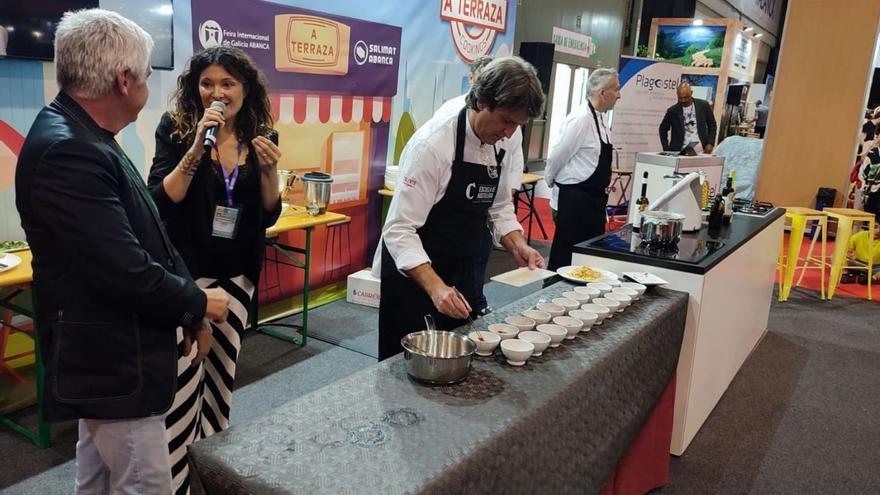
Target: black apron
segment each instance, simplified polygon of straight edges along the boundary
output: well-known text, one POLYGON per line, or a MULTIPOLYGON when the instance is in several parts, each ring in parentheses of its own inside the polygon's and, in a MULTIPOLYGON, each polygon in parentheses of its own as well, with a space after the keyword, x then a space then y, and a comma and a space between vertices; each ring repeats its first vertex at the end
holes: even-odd
MULTIPOLYGON (((486 232, 488 208, 493 204, 498 189, 504 150, 496 153, 496 166, 465 162, 463 158, 467 112, 465 107, 458 115, 454 158, 451 177, 443 197, 431 210, 424 224, 417 233, 436 273, 447 285, 456 287, 465 297, 472 308, 476 308, 476 299, 474 277, 474 264, 479 255, 482 237, 486 232)), ((400 340, 408 333, 425 329, 424 314, 432 314, 438 329, 451 330, 467 322, 448 317, 439 313, 428 294, 411 279, 401 274, 386 247, 382 241, 381 296, 379 314, 379 361, 384 360, 402 351, 400 340)))
POLYGON ((603 141, 597 114, 591 103, 588 103, 593 117, 600 143, 600 153, 596 170, 583 182, 576 184, 555 184, 559 187, 558 208, 555 235, 552 243, 548 269, 553 270, 565 266, 571 265, 572 251, 574 245, 605 233, 607 194, 607 189, 610 184, 613 146, 603 141))

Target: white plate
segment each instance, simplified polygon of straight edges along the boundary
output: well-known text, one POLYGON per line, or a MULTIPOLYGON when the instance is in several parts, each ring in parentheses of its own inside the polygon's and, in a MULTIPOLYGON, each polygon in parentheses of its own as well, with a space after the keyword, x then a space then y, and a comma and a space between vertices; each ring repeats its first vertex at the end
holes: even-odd
POLYGON ((515 287, 521 287, 533 282, 539 281, 555 275, 555 273, 551 271, 537 268, 531 271, 528 267, 523 267, 491 277, 491 280, 506 284, 515 287))
MULTIPOLYGON (((584 284, 596 281, 588 281, 576 278, 570 275, 571 271, 583 265, 573 266, 567 266, 561 267, 556 270, 559 275, 568 280, 577 283, 584 284)), ((601 279, 612 279, 616 280, 620 277, 613 272, 595 267, 590 266, 588 267, 598 272, 602 275, 601 279)))
POLYGON ((622 272, 622 276, 623 275, 632 280, 643 285, 649 286, 656 285, 664 285, 669 283, 661 278, 651 273, 647 272, 622 272))
POLYGON ((21 263, 21 258, 13 254, 7 253, 3 253, 2 257, 0 257, 0 264, 3 264, 0 267, 0 272, 4 272, 13 269, 21 263))

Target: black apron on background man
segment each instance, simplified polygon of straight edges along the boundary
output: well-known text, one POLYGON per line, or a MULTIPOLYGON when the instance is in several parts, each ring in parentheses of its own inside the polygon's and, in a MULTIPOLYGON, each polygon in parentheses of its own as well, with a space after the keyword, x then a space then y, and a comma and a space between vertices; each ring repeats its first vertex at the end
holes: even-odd
POLYGON ((552 243, 548 268, 552 270, 571 265, 572 251, 574 245, 604 233, 606 220, 607 190, 611 180, 612 144, 603 141, 597 114, 592 104, 588 102, 595 123, 600 145, 600 153, 597 167, 589 178, 579 184, 556 184, 559 189, 559 193, 555 235, 552 243))
MULTIPOLYGON (((446 285, 457 288, 465 297, 473 309, 476 305, 474 274, 474 263, 479 254, 482 236, 487 228, 486 222, 489 207, 493 204, 498 187, 504 150, 496 154, 496 167, 463 161, 467 112, 465 107, 458 115, 454 158, 451 177, 443 197, 432 208, 424 224, 417 232, 423 247, 431 261, 432 268, 446 285)), ((381 296, 379 316, 379 360, 384 360, 402 351, 400 341, 406 334, 425 329, 424 314, 432 314, 438 329, 450 330, 467 322, 440 314, 427 293, 412 279, 401 274, 383 241, 381 269, 381 296)))

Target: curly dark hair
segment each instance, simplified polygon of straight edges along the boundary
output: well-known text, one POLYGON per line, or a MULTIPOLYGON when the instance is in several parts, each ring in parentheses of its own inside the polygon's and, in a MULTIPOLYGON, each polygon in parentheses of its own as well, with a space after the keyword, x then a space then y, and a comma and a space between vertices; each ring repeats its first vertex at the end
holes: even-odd
POLYGON ((267 83, 265 76, 246 53, 234 47, 219 46, 206 49, 196 54, 191 58, 188 68, 178 77, 177 88, 171 97, 171 109, 170 115, 174 125, 172 136, 178 138, 188 146, 192 144, 199 121, 205 111, 199 93, 199 80, 203 70, 212 65, 220 65, 235 78, 243 83, 245 94, 241 111, 237 114, 236 123, 238 138, 247 143, 258 135, 269 136, 273 131, 274 121, 266 89, 267 83))

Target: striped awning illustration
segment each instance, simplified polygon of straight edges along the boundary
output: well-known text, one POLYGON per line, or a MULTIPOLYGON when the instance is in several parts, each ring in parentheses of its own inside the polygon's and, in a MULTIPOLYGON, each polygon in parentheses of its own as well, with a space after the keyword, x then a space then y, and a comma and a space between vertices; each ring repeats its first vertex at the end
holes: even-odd
POLYGON ((391 97, 383 96, 361 96, 297 93, 270 94, 276 120, 281 123, 344 123, 361 121, 366 122, 389 122, 391 117, 391 97))

